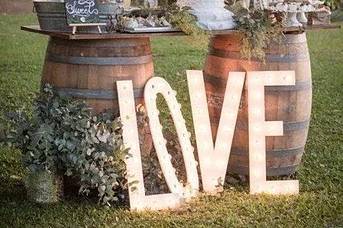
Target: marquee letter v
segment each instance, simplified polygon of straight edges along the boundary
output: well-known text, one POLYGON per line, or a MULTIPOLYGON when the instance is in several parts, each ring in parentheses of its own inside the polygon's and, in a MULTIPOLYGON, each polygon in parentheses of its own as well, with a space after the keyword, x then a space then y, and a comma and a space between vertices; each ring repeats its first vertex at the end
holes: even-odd
POLYGON ((226 88, 217 135, 215 146, 213 144, 211 128, 204 82, 202 71, 195 71, 187 71, 187 77, 191 103, 194 126, 195 130, 197 147, 202 181, 204 191, 210 193, 217 192, 221 190, 220 186, 223 186, 227 170, 235 127, 245 78, 245 72, 230 72, 227 83, 226 88))

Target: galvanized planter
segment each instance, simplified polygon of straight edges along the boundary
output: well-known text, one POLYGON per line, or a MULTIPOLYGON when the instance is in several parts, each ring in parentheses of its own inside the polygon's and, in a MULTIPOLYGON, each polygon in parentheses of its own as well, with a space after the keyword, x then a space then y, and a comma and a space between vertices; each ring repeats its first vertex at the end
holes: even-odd
MULTIPOLYGON (((34 9, 37 14, 38 19, 41 29, 49 31, 69 32, 73 29, 67 25, 65 6, 64 0, 34 0, 34 9)), ((122 8, 122 0, 98 0, 99 13, 100 23, 108 23, 110 17, 115 18, 122 8)), ((97 29, 92 27, 81 27, 77 32, 92 33, 97 32, 97 29)), ((105 26, 102 26, 102 30, 106 31, 105 26)))
POLYGON ((25 180, 25 185, 27 190, 27 194, 28 200, 32 202, 44 204, 55 203, 59 202, 61 198, 63 198, 64 193, 63 188, 64 188, 63 183, 63 175, 57 175, 51 172, 47 171, 38 171, 36 172, 29 172, 25 180))

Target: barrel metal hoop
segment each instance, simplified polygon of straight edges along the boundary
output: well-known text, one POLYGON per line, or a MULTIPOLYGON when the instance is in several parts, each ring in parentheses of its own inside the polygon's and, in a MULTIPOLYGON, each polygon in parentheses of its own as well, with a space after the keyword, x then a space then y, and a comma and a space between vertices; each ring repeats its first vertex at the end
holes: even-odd
POLYGON ((152 56, 150 55, 135 57, 88 57, 64 56, 56 55, 48 52, 47 56, 47 60, 50 61, 60 63, 72 64, 79 65, 135 65, 151 63, 152 61, 152 56))
POLYGON ((267 92, 271 92, 288 91, 297 91, 308 90, 312 88, 312 84, 311 81, 304 81, 300 82, 296 82, 296 85, 284 86, 266 86, 265 89, 267 92))
POLYGON ((292 122, 284 122, 284 127, 283 127, 285 132, 297 131, 307 129, 309 127, 310 121, 311 120, 304 120, 306 121, 292 122))
POLYGON ((139 44, 135 43, 131 44, 127 44, 127 46, 118 44, 119 42, 113 46, 111 46, 107 44, 96 42, 90 42, 86 43, 87 41, 83 44, 78 40, 77 41, 73 43, 69 42, 68 43, 62 42, 60 43, 55 40, 54 41, 53 45, 60 45, 64 47, 68 47, 84 49, 94 48, 99 49, 104 49, 108 50, 115 49, 128 48, 126 49, 133 48, 142 50, 147 50, 147 52, 143 54, 147 55, 151 55, 150 45, 146 44, 139 44))
MULTIPOLYGON (((283 121, 283 129, 285 133, 296 131, 305 130, 309 127, 310 120, 304 120, 306 121, 291 122, 283 121)), ((248 125, 243 125, 238 129, 247 130, 248 130, 248 125)))
MULTIPOLYGON (((285 157, 294 156, 300 154, 302 154, 304 151, 304 146, 301 146, 301 147, 285 149, 269 150, 266 152, 267 156, 276 157, 285 157)), ((231 149, 231 154, 237 156, 247 156, 249 152, 245 150, 240 149, 236 147, 235 147, 231 149)))
MULTIPOLYGON (((295 131, 307 130, 309 126, 310 122, 310 120, 304 120, 306 121, 293 122, 289 122, 283 121, 283 129, 285 133, 287 133, 295 131)), ((238 129, 248 131, 248 125, 246 124, 239 124, 241 125, 237 125, 238 129)), ((220 117, 216 118, 212 117, 212 120, 214 120, 219 123, 220 117)))
MULTIPOLYGON (((285 55, 279 54, 266 54, 265 59, 268 62, 290 62, 309 61, 309 55, 306 51, 305 53, 301 52, 302 53, 294 54, 283 54, 285 55)), ((240 52, 234 51, 229 51, 218 49, 211 47, 210 46, 209 55, 212 55, 216 57, 233 59, 242 60, 242 57, 240 52)), ((261 61, 255 58, 251 58, 251 61, 261 62, 261 61)))
MULTIPOLYGON (((291 166, 272 168, 267 168, 267 176, 275 176, 290 175, 296 172, 298 165, 293 165, 295 166, 291 166)), ((249 175, 249 167, 243 166, 230 166, 229 164, 228 169, 229 172, 237 173, 245 175, 249 175)))
MULTIPOLYGON (((85 99, 94 99, 111 100, 118 99, 118 95, 116 90, 98 90, 84 89, 64 88, 55 88, 57 94, 63 97, 69 97, 85 99)), ((143 97, 144 92, 144 88, 138 88, 134 89, 134 94, 135 98, 139 98, 143 97)))
MULTIPOLYGON (((296 91, 307 90, 312 88, 312 83, 309 79, 308 81, 304 81, 296 82, 296 85, 284 86, 266 86, 265 89, 267 92, 272 91, 270 92, 287 91, 296 91)), ((207 83, 209 83, 216 87, 223 89, 227 88, 226 87, 226 83, 227 79, 220 78, 215 76, 204 73, 204 81, 207 83)))
POLYGON ((205 83, 209 83, 214 86, 218 88, 224 89, 226 88, 227 80, 227 79, 220 78, 212 75, 210 75, 204 72, 203 75, 205 83))

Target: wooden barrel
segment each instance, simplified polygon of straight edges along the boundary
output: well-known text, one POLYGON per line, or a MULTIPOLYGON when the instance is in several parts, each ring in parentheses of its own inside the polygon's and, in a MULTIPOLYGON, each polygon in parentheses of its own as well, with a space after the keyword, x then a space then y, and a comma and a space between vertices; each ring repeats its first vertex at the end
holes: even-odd
MULTIPOLYGON (((111 111, 119 114, 116 85, 115 81, 122 80, 132 80, 133 83, 136 105, 143 104, 144 100, 143 96, 145 83, 153 76, 154 72, 152 53, 149 38, 112 39, 106 40, 67 40, 54 37, 49 39, 42 76, 42 85, 48 83, 52 85, 61 96, 67 96, 85 100, 95 113, 107 111, 111 111)), ((144 146, 151 147, 151 139, 149 135, 145 141, 144 146)), ((148 136, 150 132, 146 130, 148 136)))
MULTIPOLYGON (((266 51, 266 64, 254 59, 250 61, 242 59, 240 55, 241 43, 241 37, 239 33, 214 36, 211 41, 208 55, 204 69, 204 74, 212 127, 213 135, 216 135, 223 101, 227 78, 230 71, 269 71, 294 70, 296 75, 296 86, 278 86, 265 88, 265 97, 266 121, 284 121, 284 136, 280 137, 267 137, 267 176, 280 176, 293 174, 300 163, 303 154, 308 132, 311 112, 312 96, 311 68, 308 47, 305 33, 299 34, 286 34, 281 43, 271 44, 266 51)), ((245 85, 241 102, 228 168, 229 172, 245 175, 249 174, 249 153, 247 89, 245 85)))

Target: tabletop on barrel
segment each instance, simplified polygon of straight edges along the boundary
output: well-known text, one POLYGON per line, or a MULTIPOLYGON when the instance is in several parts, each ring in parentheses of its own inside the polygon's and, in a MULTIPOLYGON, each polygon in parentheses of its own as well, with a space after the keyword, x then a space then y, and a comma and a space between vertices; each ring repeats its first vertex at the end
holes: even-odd
MULTIPOLYGON (((32 25, 28 26, 22 26, 21 29, 25 31, 31 32, 38 33, 51 36, 69 40, 78 40, 101 39, 111 39, 134 38, 146 37, 163 36, 180 36, 187 35, 180 31, 172 32, 145 33, 137 33, 133 34, 129 33, 118 33, 88 34, 74 34, 66 32, 62 32, 50 31, 40 29, 39 25, 32 25)), ((338 29, 342 27, 339 25, 313 25, 315 26, 296 27, 292 27, 284 28, 284 32, 288 33, 289 32, 302 32, 308 30, 332 29, 338 29)), ((237 30, 223 30, 221 31, 214 31, 210 33, 214 35, 227 34, 238 32, 237 30)))
POLYGON ((118 33, 120 32, 112 33, 101 33, 103 34, 95 33, 90 33, 86 34, 82 33, 73 35, 72 33, 65 32, 49 31, 40 29, 39 25, 32 25, 28 26, 22 26, 21 29, 25 31, 43 34, 64 39, 73 40, 78 40, 107 39, 112 39, 133 38, 149 37, 160 36, 179 36, 186 35, 182 32, 178 31, 169 32, 143 33, 118 33))

